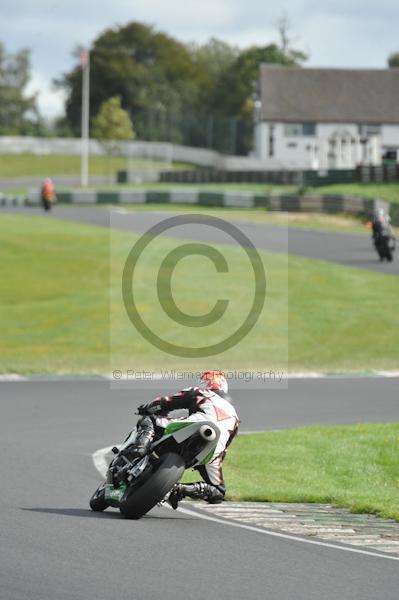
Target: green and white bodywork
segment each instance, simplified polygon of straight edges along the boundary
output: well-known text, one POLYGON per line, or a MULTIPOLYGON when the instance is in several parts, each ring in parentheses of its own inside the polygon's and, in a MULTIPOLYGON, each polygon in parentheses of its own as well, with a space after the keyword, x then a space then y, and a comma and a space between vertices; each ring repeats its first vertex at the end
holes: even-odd
MULTIPOLYGON (((150 452, 145 456, 132 462, 126 474, 126 480, 114 485, 112 471, 110 467, 103 489, 104 493, 104 499, 109 506, 118 507, 129 492, 129 487, 139 480, 153 462, 160 458, 164 452, 171 444, 175 450, 181 448, 181 455, 186 461, 186 466, 193 468, 206 464, 212 460, 220 435, 220 430, 215 423, 203 420, 198 421, 183 419, 170 422, 165 429, 163 436, 158 440, 152 443, 150 452), (190 453, 188 465, 187 449, 194 443, 197 449, 194 454, 190 453)), ((137 435, 136 427, 129 435, 123 444, 119 446, 119 451, 135 443, 137 435)), ((111 468, 117 458, 110 463, 111 468)))
POLYGON ((183 420, 179 421, 172 421, 166 428, 163 437, 157 442, 153 446, 154 449, 158 444, 163 443, 166 437, 173 437, 179 444, 186 440, 197 433, 207 442, 203 450, 196 455, 197 462, 191 466, 195 467, 202 464, 207 464, 212 458, 220 436, 220 430, 214 423, 205 421, 196 421, 183 420))

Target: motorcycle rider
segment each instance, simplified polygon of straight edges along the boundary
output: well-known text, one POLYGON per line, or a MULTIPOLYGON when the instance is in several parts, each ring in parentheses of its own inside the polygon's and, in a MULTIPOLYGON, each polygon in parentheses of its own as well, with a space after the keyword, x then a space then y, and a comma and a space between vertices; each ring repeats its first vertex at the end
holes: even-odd
POLYGON ((187 409, 190 417, 183 417, 191 422, 198 421, 213 421, 218 427, 221 433, 211 461, 207 464, 196 467, 204 481, 187 484, 176 484, 170 494, 168 501, 175 510, 180 500, 186 497, 205 500, 210 503, 215 504, 223 501, 226 490, 223 477, 222 464, 226 454, 227 448, 237 433, 239 420, 228 393, 228 385, 224 373, 220 371, 206 371, 200 375, 200 386, 186 388, 171 396, 160 396, 148 403, 140 406, 138 410, 142 417, 137 423, 138 433, 135 443, 124 450, 122 454, 131 459, 145 455, 152 440, 161 437, 166 426, 171 422, 182 419, 176 419, 165 417, 170 411, 181 409, 187 409))
POLYGON ((53 182, 50 178, 46 178, 43 182, 41 189, 41 199, 44 210, 50 210, 52 204, 56 199, 55 186, 53 182))
POLYGON ((388 231, 390 236, 392 234, 392 230, 390 222, 390 218, 389 215, 385 213, 384 209, 380 208, 375 210, 373 214, 373 218, 371 224, 372 231, 372 235, 374 242, 384 231, 388 231))
POLYGON ((385 255, 381 253, 381 248, 384 249, 384 241, 390 240, 394 249, 396 240, 392 229, 390 216, 381 208, 379 208, 374 211, 371 223, 372 233, 372 237, 376 251, 380 256, 381 261, 385 255))

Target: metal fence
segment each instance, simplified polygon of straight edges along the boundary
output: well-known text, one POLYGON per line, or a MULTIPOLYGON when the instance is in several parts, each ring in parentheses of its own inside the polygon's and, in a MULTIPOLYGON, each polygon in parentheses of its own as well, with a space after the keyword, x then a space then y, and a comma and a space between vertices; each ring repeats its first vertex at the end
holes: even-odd
POLYGON ((377 166, 361 166, 356 169, 356 174, 357 180, 363 183, 376 182, 399 182, 399 164, 395 163, 390 164, 385 164, 377 166))
POLYGON ((246 155, 252 150, 254 133, 252 120, 235 117, 228 117, 214 113, 190 112, 175 113, 163 110, 145 109, 131 114, 133 125, 139 139, 145 139, 151 141, 164 141, 176 144, 210 149, 224 154, 235 155, 246 155))

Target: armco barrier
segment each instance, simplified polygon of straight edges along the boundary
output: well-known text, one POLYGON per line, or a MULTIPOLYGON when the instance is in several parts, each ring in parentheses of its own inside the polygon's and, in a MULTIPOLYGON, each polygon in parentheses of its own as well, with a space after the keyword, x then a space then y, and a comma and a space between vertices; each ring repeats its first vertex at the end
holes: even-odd
POLYGON ((25 206, 29 204, 28 199, 24 196, 14 196, 7 194, 0 194, 0 207, 6 207, 4 206, 10 207, 14 207, 25 206))
MULTIPOLYGON (((343 213, 362 216, 371 216, 374 210, 381 207, 390 211, 393 224, 399 225, 399 205, 392 204, 389 208, 389 203, 376 199, 371 199, 345 195, 291 194, 255 194, 248 192, 229 191, 223 192, 204 191, 196 189, 184 190, 180 189, 163 191, 157 190, 95 191, 91 190, 75 190, 58 192, 58 203, 101 204, 132 204, 157 203, 194 204, 213 207, 235 207, 246 208, 261 207, 273 211, 304 212, 343 213)), ((27 197, 19 196, 0 195, 0 206, 27 206, 38 205, 40 201, 39 190, 32 190, 27 197)))

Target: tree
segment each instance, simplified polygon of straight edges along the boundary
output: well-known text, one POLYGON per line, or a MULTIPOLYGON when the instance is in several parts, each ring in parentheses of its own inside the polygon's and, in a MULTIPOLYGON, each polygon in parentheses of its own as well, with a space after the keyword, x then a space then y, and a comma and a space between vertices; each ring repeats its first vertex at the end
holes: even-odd
POLYGON ((190 48, 194 63, 197 77, 198 92, 196 101, 199 108, 203 110, 209 110, 214 89, 219 80, 230 67, 239 55, 239 48, 229 44, 216 38, 210 38, 209 41, 202 45, 191 44, 190 48))
POLYGON ((114 96, 103 102, 97 115, 93 120, 92 133, 92 137, 102 142, 106 147, 110 153, 117 152, 119 148, 118 141, 127 140, 132 140, 135 136, 131 120, 128 113, 121 107, 121 100, 120 96, 114 96))
POLYGON ((292 46, 294 40, 290 37, 289 32, 292 28, 287 12, 284 9, 277 22, 277 27, 280 39, 280 44, 279 48, 286 59, 293 62, 293 64, 299 64, 303 62, 307 59, 307 55, 303 51, 294 49, 292 46))
POLYGON ((293 41, 288 32, 291 28, 287 15, 283 13, 277 24, 280 41, 280 45, 273 43, 262 47, 254 46, 243 50, 223 72, 214 88, 211 101, 211 107, 215 112, 231 119, 235 118, 235 124, 231 121, 231 129, 234 133, 229 135, 235 139, 235 150, 241 154, 246 154, 251 150, 253 142, 253 120, 254 100, 257 93, 259 78, 259 68, 262 63, 272 63, 290 66, 299 66, 308 58, 305 53, 292 47, 293 41))
POLYGON ((399 68, 399 52, 397 52, 392 54, 391 54, 388 59, 388 64, 389 68, 399 68))
MULTIPOLYGON (((94 42, 91 49, 90 90, 90 111, 93 119, 97 114, 103 102, 112 97, 119 96, 123 107, 134 121, 136 133, 140 139, 180 142, 192 145, 212 147, 223 151, 234 152, 238 149, 240 153, 246 153, 251 149, 253 120, 253 98, 259 77, 259 65, 264 62, 292 65, 301 63, 307 58, 303 53, 292 48, 292 42, 287 33, 288 25, 286 21, 280 25, 281 47, 274 43, 263 47, 253 47, 242 51, 220 40, 212 38, 204 45, 185 45, 145 24, 132 22, 122 27, 107 29, 94 42)), ((80 67, 76 67, 57 83, 67 91, 66 114, 66 124, 76 135, 80 134, 82 74, 80 67)))
POLYGON ((264 47, 253 47, 241 52, 237 58, 222 75, 215 88, 212 101, 213 110, 226 116, 239 118, 241 122, 241 132, 237 132, 236 150, 241 154, 246 154, 251 150, 253 139, 253 103, 259 79, 259 68, 262 63, 274 63, 291 66, 298 64, 297 59, 291 54, 287 54, 274 43, 264 47))
POLYGON ((41 120, 36 105, 36 95, 28 96, 24 95, 24 90, 29 80, 30 74, 30 53, 28 49, 22 49, 13 54, 8 54, 3 44, 0 43, 0 134, 5 135, 14 135, 19 134, 34 133, 36 128, 41 126, 41 120))
MULTIPOLYGON (((188 48, 164 33, 156 32, 152 27, 136 22, 131 22, 125 26, 106 30, 94 42, 90 52, 91 67, 90 80, 90 106, 92 115, 96 115, 102 103, 110 97, 120 96, 122 105, 133 117, 143 109, 182 111, 186 104, 191 105, 196 91, 191 84, 195 76, 195 66, 188 48)), ((81 89, 82 75, 80 67, 76 67, 56 83, 67 91, 66 115, 69 126, 77 135, 80 130, 81 100, 81 89)))

